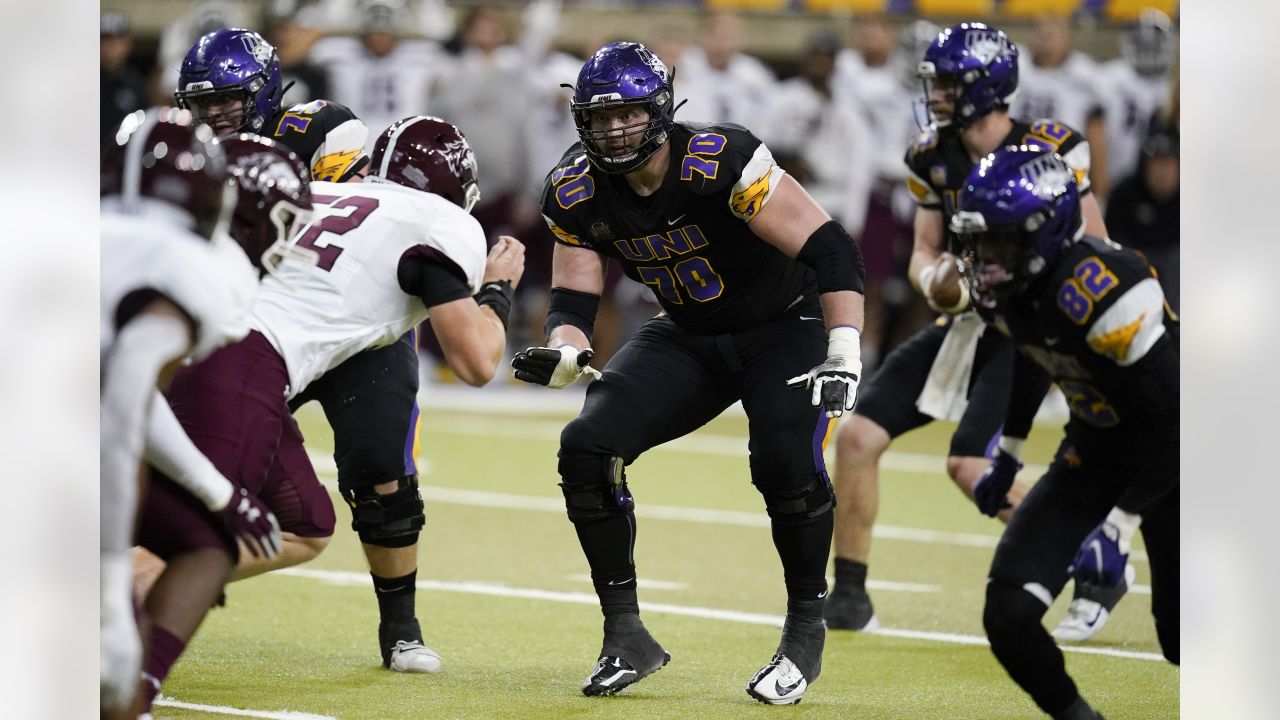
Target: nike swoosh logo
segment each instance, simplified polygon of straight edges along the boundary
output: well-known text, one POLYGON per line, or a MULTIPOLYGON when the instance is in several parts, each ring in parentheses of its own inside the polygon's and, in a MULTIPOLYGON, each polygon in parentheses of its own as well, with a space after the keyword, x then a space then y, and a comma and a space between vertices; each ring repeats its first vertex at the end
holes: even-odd
POLYGON ((667 221, 668 226, 673 225, 684 217, 687 213, 676 217, 667 221))
POLYGON ((825 590, 817 596, 819 599, 823 598, 827 595, 827 591, 825 590))
POLYGON ((820 321, 823 319, 819 317, 812 317, 800 315, 798 318, 805 321, 820 321))
POLYGON ((629 579, 621 581, 607 581, 607 585, 611 586, 615 586, 624 584, 633 580, 634 579, 629 579))
POLYGON ((780 680, 775 681, 775 686, 776 692, 779 697, 783 697, 797 689, 802 679, 790 685, 783 685, 780 680))
POLYGON ((385 589, 376 589, 376 593, 383 594, 395 592, 403 590, 408 585, 402 585, 393 588, 385 589))

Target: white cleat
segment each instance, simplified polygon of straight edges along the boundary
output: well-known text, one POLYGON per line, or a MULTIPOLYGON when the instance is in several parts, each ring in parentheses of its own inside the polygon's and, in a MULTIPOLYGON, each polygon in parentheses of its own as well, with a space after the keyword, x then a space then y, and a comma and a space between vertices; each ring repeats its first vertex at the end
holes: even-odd
POLYGON ((1098 602, 1077 597, 1070 605, 1067 614, 1055 629, 1052 634, 1055 639, 1065 642, 1081 642, 1091 639, 1100 632, 1109 618, 1109 612, 1098 602))
POLYGON ((777 705, 797 704, 801 701, 808 684, 803 674, 790 659, 782 655, 775 655, 769 664, 756 673, 747 685, 747 692, 758 701, 766 704, 777 705))
MULTIPOLYGON (((1077 596, 1072 601, 1066 615, 1054 630, 1052 634, 1055 639, 1064 642, 1083 642, 1091 639, 1100 633, 1110 617, 1110 611, 1099 600, 1077 596)), ((1113 606, 1136 580, 1136 570, 1130 563, 1125 570, 1125 581, 1122 586, 1111 591, 1112 597, 1108 598, 1113 606)))
POLYGON ((396 672, 411 673, 436 673, 440 671, 442 666, 441 657, 434 651, 417 641, 398 641, 392 651, 388 668, 396 672))

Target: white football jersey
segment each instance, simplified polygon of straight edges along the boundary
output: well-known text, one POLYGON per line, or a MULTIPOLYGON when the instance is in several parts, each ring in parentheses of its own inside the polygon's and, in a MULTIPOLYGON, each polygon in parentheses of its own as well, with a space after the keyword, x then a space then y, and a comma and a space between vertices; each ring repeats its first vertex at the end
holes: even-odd
POLYGON ((702 123, 733 123, 752 128, 766 111, 777 81, 766 65, 754 57, 741 53, 734 54, 725 70, 718 70, 710 65, 703 50, 695 46, 687 49, 681 56, 677 65, 679 71, 675 77, 675 94, 681 101, 688 100, 679 111, 679 121, 702 123))
POLYGON ((252 326, 266 336, 285 361, 290 376, 290 396, 295 395, 320 376, 362 350, 389 345, 429 317, 422 299, 407 293, 399 286, 398 269, 403 255, 416 248, 444 255, 463 271, 472 295, 479 291, 486 263, 487 245, 481 225, 463 209, 443 197, 390 183, 368 181, 361 183, 312 182, 311 190, 316 212, 313 222, 298 231, 298 247, 315 253, 315 261, 293 255, 282 262, 277 273, 264 279, 253 311, 252 326))
POLYGON ((1052 68, 1043 68, 1035 65, 1027 54, 1020 57, 1018 91, 1010 112, 1014 118, 1051 118, 1086 133, 1089 119, 1095 112, 1105 109, 1100 87, 1098 65, 1082 52, 1073 52, 1062 65, 1052 68))
POLYGON ((326 68, 329 74, 330 94, 335 101, 345 104, 370 130, 365 149, 371 154, 374 144, 383 131, 393 123, 407 116, 435 113, 430 104, 432 84, 451 62, 433 41, 401 39, 389 54, 383 57, 374 56, 366 50, 357 38, 333 36, 320 39, 311 50, 309 59, 326 68))
POLYGON ((1122 59, 1116 59, 1103 65, 1103 76, 1106 81, 1108 92, 1106 119, 1108 161, 1112 183, 1117 183, 1137 169, 1142 145, 1148 131, 1151 118, 1170 100, 1171 82, 1169 76, 1145 77, 1138 74, 1129 63, 1122 59))
POLYGON ((224 234, 211 241, 189 231, 175 216, 176 212, 161 206, 139 213, 119 213, 106 209, 101 215, 100 351, 104 357, 113 344, 117 330, 116 315, 122 301, 135 291, 154 290, 173 302, 195 321, 196 336, 192 357, 197 361, 222 346, 239 341, 248 333, 250 316, 258 285, 258 272, 234 240, 224 234))

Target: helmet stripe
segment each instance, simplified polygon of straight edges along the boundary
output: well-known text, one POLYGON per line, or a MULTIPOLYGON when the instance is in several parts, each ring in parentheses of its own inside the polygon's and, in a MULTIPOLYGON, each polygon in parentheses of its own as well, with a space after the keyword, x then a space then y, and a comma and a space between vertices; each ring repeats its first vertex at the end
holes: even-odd
POLYGON ((402 122, 392 133, 383 154, 381 168, 380 166, 378 176, 385 179, 387 174, 395 145, 399 137, 407 128, 416 123, 428 119, 426 116, 415 116, 406 122, 402 122))

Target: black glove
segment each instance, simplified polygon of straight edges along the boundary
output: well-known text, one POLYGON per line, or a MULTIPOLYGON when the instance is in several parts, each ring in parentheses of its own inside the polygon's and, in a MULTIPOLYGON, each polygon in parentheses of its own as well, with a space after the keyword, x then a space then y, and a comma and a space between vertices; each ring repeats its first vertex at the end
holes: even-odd
POLYGON ((601 373, 588 365, 595 354, 590 348, 581 351, 570 345, 564 345, 559 348, 531 347, 515 355, 511 363, 514 370, 514 377, 519 380, 548 387, 554 389, 561 389, 573 383, 585 372, 598 379, 601 373))

